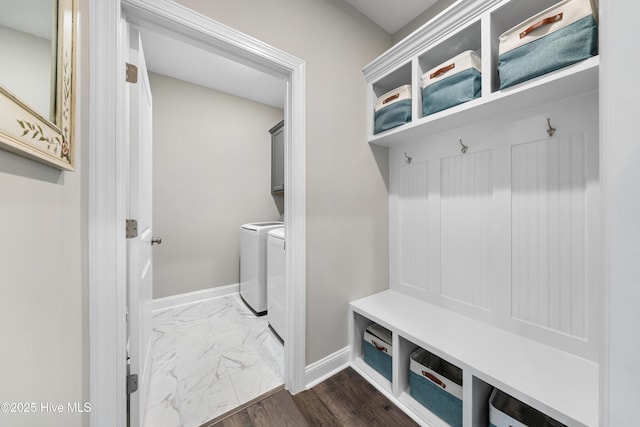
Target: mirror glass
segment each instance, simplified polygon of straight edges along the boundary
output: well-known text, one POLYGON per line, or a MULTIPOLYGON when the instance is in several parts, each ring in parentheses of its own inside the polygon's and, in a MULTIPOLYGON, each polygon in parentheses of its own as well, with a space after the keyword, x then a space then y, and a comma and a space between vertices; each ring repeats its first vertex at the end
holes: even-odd
POLYGON ((0 84, 28 105, 41 116, 55 123, 56 58, 57 42, 57 0, 0 0, 0 54, 3 62, 0 68, 0 84))

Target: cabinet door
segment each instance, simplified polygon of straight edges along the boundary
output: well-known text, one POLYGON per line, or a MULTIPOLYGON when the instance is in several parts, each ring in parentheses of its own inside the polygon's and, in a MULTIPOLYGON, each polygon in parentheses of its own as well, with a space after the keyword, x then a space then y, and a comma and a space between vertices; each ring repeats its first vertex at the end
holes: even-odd
POLYGON ((284 191, 284 120, 275 126, 270 130, 272 143, 271 152, 271 188, 272 193, 280 193, 284 191))

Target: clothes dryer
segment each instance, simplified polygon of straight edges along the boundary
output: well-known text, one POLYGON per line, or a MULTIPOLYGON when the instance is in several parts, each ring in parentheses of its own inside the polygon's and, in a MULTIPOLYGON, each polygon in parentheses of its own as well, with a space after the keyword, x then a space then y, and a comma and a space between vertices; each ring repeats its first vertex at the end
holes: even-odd
POLYGON ((267 232, 275 228, 284 227, 284 222, 273 221, 269 222, 248 223, 241 226, 240 239, 240 295, 242 299, 256 315, 264 315, 267 311, 267 232))

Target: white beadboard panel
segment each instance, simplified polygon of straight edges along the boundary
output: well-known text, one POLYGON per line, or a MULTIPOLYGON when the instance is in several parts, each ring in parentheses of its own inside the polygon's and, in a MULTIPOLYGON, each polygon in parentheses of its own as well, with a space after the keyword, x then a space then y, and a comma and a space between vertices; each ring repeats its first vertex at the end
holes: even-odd
POLYGON ((428 241, 428 183, 429 163, 425 161, 417 163, 410 163, 400 168, 398 184, 398 199, 399 265, 398 275, 400 284, 424 290, 427 288, 428 265, 427 261, 428 241))
POLYGON ((587 207, 587 154, 586 133, 577 133, 512 146, 512 317, 523 320, 570 335, 586 339, 587 329, 587 207))
POLYGON ((478 152, 458 155, 441 159, 440 163, 441 229, 441 295, 485 309, 491 309, 491 298, 493 238, 492 232, 493 172, 492 150, 484 150, 478 152))
POLYGON ((598 115, 598 93, 594 92, 481 123, 462 127, 425 139, 410 141, 390 149, 389 165, 390 229, 390 289, 593 361, 599 361, 602 226, 599 166, 598 115), (551 298, 551 283, 569 283, 557 289, 557 297, 551 298), (551 139, 547 134, 547 118, 557 130, 551 139), (460 138, 469 148, 466 154, 461 153, 460 138), (405 153, 413 159, 407 165, 405 153), (527 281, 514 282, 523 276, 527 281))

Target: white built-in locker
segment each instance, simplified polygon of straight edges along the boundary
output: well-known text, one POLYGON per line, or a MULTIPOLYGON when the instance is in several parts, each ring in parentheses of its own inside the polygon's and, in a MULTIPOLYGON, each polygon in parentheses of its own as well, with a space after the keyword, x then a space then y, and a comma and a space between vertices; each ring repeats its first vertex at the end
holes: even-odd
POLYGON ((600 243, 597 91, 587 94, 419 140, 392 146, 390 150, 390 200, 391 288, 511 330, 593 360, 598 360, 598 300, 589 296, 598 294, 600 275, 600 243), (552 137, 547 134, 547 117, 557 130, 552 137))

